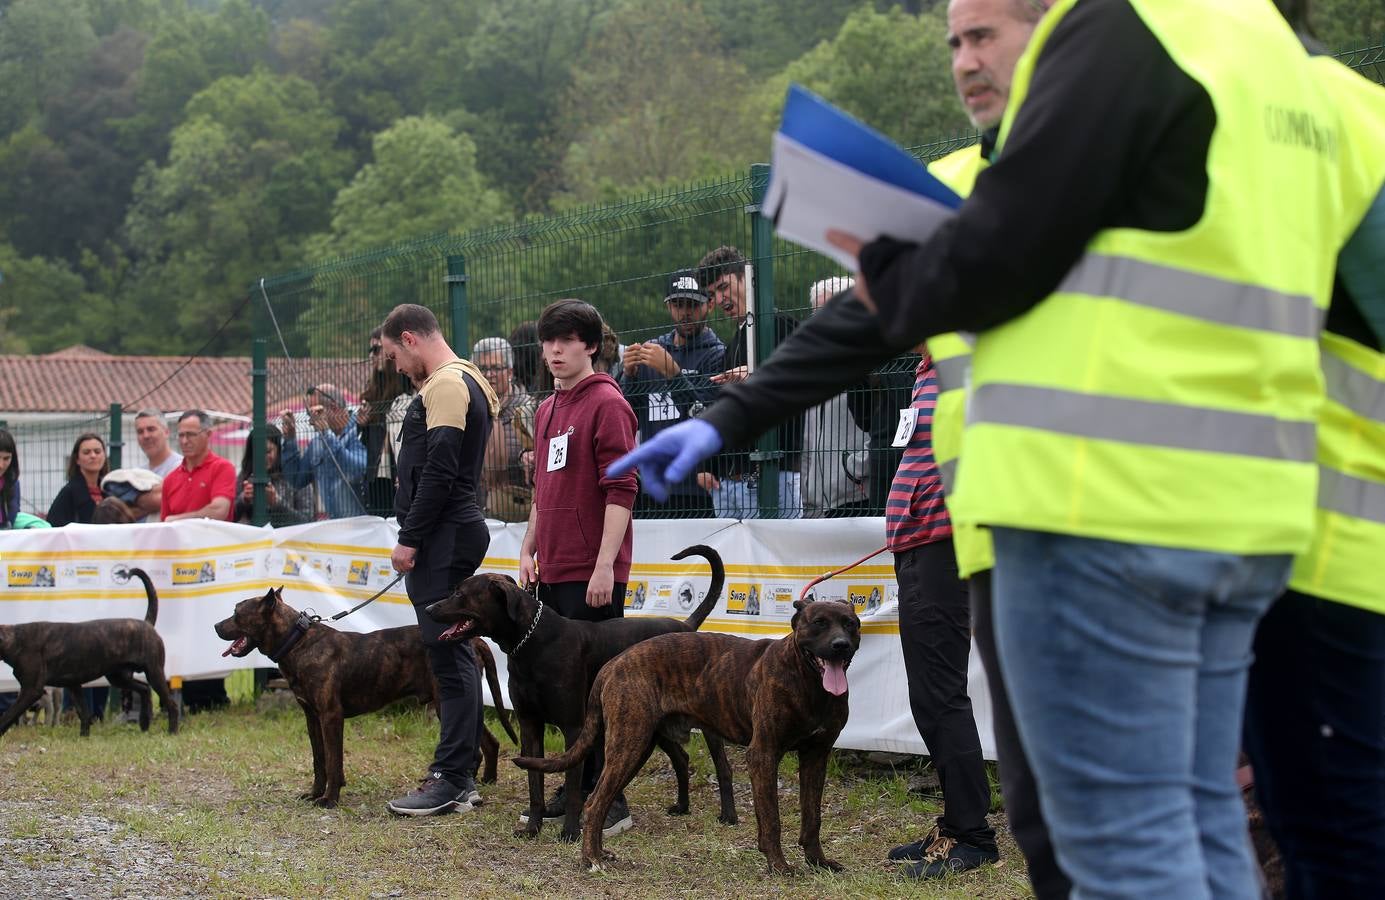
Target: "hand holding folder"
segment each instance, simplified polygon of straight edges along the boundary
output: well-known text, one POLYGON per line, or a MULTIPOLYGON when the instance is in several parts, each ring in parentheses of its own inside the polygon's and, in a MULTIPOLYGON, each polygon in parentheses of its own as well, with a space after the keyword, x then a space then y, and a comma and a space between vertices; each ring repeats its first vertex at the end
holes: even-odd
POLYGON ((778 235, 826 255, 854 270, 857 258, 827 240, 828 229, 842 231, 868 241, 885 234, 903 240, 922 241, 954 214, 962 199, 930 173, 925 166, 887 138, 798 85, 790 87, 780 129, 774 136, 771 175, 762 210, 774 221, 778 235))

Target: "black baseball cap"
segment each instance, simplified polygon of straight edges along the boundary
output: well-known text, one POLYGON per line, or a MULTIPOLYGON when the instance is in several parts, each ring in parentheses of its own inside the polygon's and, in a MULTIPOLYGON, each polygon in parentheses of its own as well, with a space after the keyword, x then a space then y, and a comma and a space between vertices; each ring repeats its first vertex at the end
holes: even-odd
POLYGON ((680 299, 689 299, 704 303, 709 302, 709 297, 703 289, 695 271, 691 269, 684 269, 671 274, 664 302, 680 299))

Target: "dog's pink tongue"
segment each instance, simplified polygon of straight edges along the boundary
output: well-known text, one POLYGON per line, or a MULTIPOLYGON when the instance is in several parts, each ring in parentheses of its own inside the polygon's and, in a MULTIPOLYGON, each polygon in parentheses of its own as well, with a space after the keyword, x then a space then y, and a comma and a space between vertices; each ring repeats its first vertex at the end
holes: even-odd
POLYGON ((835 697, 846 693, 848 689, 848 684, 844 665, 840 662, 822 660, 823 666, 822 676, 824 689, 835 697))
POLYGON ((243 649, 246 643, 245 638, 238 638, 220 655, 224 657, 230 656, 243 649))

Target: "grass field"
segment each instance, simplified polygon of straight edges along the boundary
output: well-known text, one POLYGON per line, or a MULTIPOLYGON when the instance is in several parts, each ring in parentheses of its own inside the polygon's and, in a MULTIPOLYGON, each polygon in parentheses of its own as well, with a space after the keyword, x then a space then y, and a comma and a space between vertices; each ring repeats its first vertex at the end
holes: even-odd
MULTIPOLYGON (((691 742, 694 770, 691 817, 668 817, 663 811, 675 792, 666 758, 656 755, 627 791, 637 827, 606 843, 618 858, 595 876, 580 870, 577 846, 560 842, 552 824, 534 842, 511 836, 526 796, 522 772, 506 761, 516 750, 492 721, 503 748, 499 784, 482 787, 485 804, 471 813, 415 820, 392 817, 383 804, 415 783, 431 758, 437 723, 419 709, 399 709, 346 722, 346 786, 339 809, 320 810, 295 799, 311 782, 311 761, 303 718, 294 708, 259 712, 245 706, 186 718, 181 734, 169 737, 160 718, 146 735, 129 725, 95 725, 90 739, 78 738, 76 725, 14 728, 0 739, 0 894, 295 897, 538 896, 571 897, 1029 897, 1023 869, 1000 812, 993 816, 1002 841, 1002 865, 923 885, 899 877, 883 857, 889 846, 918 837, 937 811, 937 800, 908 791, 909 779, 921 769, 868 766, 855 753, 835 757, 825 796, 823 842, 827 853, 849 867, 844 874, 811 872, 797 847, 797 779, 792 755, 780 770, 785 852, 800 874, 789 878, 768 876, 756 839, 742 750, 733 748, 739 826, 717 824, 712 768, 699 736, 691 742)), ((561 743, 551 735, 550 753, 561 743)))

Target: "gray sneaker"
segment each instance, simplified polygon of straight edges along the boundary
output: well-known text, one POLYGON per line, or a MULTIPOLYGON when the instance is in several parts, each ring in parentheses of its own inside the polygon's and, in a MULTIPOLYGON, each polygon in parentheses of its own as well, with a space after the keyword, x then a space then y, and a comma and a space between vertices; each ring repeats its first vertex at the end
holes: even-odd
MULTIPOLYGON (((556 820, 564 818, 566 809, 565 785, 559 785, 557 789, 551 794, 546 803, 543 812, 543 819, 548 820, 556 820)), ((529 820, 529 814, 527 809, 519 815, 519 823, 528 825, 529 820)))
POLYGON ((455 811, 464 812, 473 809, 470 794, 475 793, 473 786, 469 792, 464 792, 464 788, 454 784, 438 772, 431 772, 421 782, 419 786, 404 796, 391 801, 386 805, 389 810, 398 815, 421 816, 441 815, 455 811))
POLYGON ((614 799, 605 819, 602 832, 603 837, 613 837, 633 827, 633 819, 629 811, 627 803, 622 793, 614 799))
POLYGON ((483 800, 481 795, 477 789, 476 783, 474 778, 466 778, 461 781, 461 787, 456 798, 460 801, 464 801, 472 807, 476 807, 482 805, 483 800))

